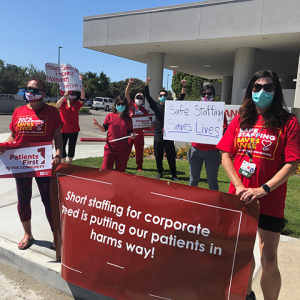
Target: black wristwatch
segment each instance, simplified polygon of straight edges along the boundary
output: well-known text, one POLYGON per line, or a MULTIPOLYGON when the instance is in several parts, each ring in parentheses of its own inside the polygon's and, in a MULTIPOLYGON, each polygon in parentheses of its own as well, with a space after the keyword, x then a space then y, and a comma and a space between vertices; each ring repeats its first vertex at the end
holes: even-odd
POLYGON ((270 191, 270 187, 266 184, 264 184, 261 186, 267 194, 269 194, 271 190, 270 191))

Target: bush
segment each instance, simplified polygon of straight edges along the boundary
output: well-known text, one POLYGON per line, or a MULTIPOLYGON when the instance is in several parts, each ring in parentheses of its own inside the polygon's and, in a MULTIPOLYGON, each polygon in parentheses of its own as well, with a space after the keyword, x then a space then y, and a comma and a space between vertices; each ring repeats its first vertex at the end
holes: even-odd
POLYGON ((182 146, 179 148, 175 147, 177 158, 187 159, 188 153, 188 152, 191 148, 192 147, 188 144, 184 145, 186 146, 182 146))
POLYGON ((88 109, 90 108, 85 107, 81 107, 79 111, 79 114, 91 114, 90 110, 88 109))

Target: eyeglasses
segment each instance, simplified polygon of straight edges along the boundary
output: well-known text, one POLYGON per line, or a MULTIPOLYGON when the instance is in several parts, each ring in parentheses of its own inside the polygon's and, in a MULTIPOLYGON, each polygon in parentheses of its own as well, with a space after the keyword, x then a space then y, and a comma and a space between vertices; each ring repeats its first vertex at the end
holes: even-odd
POLYGON ((25 92, 28 93, 39 94, 39 91, 41 90, 31 87, 26 87, 25 92))
POLYGON ((167 95, 165 94, 159 94, 160 97, 167 97, 167 95))
POLYGON ((212 97, 213 95, 213 93, 203 93, 202 92, 201 97, 205 98, 206 97, 212 97))
POLYGON ((124 102, 119 102, 118 104, 117 102, 117 107, 118 105, 122 106, 126 106, 126 103, 124 102))
POLYGON ((276 87, 274 84, 270 83, 268 84, 263 85, 259 84, 253 84, 252 89, 253 92, 258 92, 262 90, 262 89, 266 92, 274 92, 276 87))

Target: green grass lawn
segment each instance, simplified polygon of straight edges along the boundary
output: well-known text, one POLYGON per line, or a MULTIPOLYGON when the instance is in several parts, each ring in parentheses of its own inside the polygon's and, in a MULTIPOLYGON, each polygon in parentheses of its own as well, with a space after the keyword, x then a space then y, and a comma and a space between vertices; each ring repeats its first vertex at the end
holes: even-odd
MULTIPOLYGON (((288 189, 287 196, 285 213, 286 225, 283 234, 298 238, 300 238, 300 203, 299 199, 300 191, 300 177, 292 176, 288 181, 288 189)), ((136 169, 135 158, 130 158, 128 162, 126 173, 143 176, 151 178, 155 178, 157 174, 156 164, 154 159, 144 158, 143 167, 144 171, 139 173, 136 169)), ((177 174, 179 181, 179 183, 188 185, 189 179, 189 163, 185 160, 176 160, 177 168, 177 174)), ((76 165, 89 167, 100 168, 102 164, 103 158, 101 157, 92 157, 94 158, 81 159, 75 160, 73 164, 76 165)), ((220 191, 227 192, 229 187, 230 182, 223 167, 220 166, 218 177, 219 187, 220 191)), ((208 189, 208 185, 206 179, 206 174, 204 166, 203 168, 199 184, 198 185, 199 187, 208 189)), ((164 159, 163 163, 165 171, 163 180, 171 180, 171 173, 168 167, 167 161, 164 159)))

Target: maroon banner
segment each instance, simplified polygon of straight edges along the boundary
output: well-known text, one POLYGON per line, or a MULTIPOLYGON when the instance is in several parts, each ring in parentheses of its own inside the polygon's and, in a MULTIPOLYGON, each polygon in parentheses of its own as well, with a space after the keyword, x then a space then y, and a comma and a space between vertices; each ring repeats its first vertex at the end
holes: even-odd
MULTIPOLYGON (((180 300, 184 299, 219 300, 245 300, 246 292, 260 209, 255 201, 246 207, 237 196, 209 190, 112 171, 61 164, 55 169, 51 190, 53 214, 62 218, 54 220, 57 228, 61 221, 62 245, 62 276, 66 281, 117 299, 161 299, 180 300)), ((59 238, 60 231, 58 227, 55 232, 59 238)))

